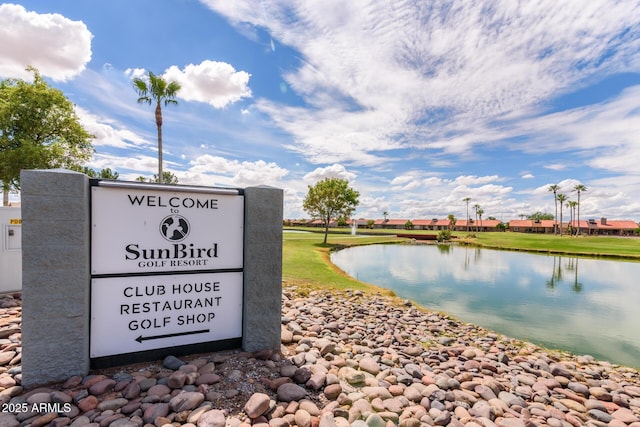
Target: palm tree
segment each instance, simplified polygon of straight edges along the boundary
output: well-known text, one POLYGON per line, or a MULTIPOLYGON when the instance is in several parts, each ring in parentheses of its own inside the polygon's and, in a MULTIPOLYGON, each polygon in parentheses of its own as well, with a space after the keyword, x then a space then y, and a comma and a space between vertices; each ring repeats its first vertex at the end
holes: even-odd
POLYGON ((574 187, 573 191, 577 192, 577 212, 578 228, 576 232, 576 237, 579 233, 580 224, 579 226, 580 217, 580 200, 581 192, 587 191, 587 187, 582 184, 578 184, 574 187))
POLYGON ((563 233, 562 226, 563 219, 562 212, 562 207, 563 203, 567 200, 567 196, 559 192, 556 196, 556 200, 561 203, 560 204, 560 226, 559 230, 560 232, 560 236, 562 236, 562 231, 563 233))
POLYGON ((466 197, 462 200, 465 202, 466 202, 466 217, 467 231, 469 231, 470 230, 469 225, 469 202, 471 199, 470 197, 466 197))
POLYGON ((555 209, 554 224, 554 234, 558 234, 557 217, 558 213, 557 202, 557 192, 559 191, 560 187, 560 186, 556 184, 553 184, 548 187, 548 191, 553 192, 554 196, 555 209))
POLYGON ((475 210, 476 228, 476 232, 479 231, 478 228, 478 210, 482 209, 480 208, 482 207, 478 204, 474 204, 473 209, 475 210))
MULTIPOLYGON (((573 231, 575 227, 574 223, 575 217, 575 212, 578 202, 569 200, 568 202, 567 200, 566 206, 570 209, 570 213, 571 221, 570 219, 571 226, 571 230, 573 231)), ((578 223, 578 229, 579 227, 579 221, 578 223)))
POLYGON ((138 92, 139 97, 137 103, 146 103, 150 105, 155 102, 155 119, 157 127, 158 151, 158 182, 162 183, 164 175, 163 173, 162 146, 162 124, 163 124, 161 103, 166 106, 170 104, 177 105, 176 97, 177 93, 181 88, 180 84, 174 81, 167 83, 162 76, 157 76, 149 70, 148 75, 148 82, 142 78, 133 78, 134 89, 138 92))
POLYGON ((454 214, 449 214, 447 218, 448 218, 449 222, 449 230, 452 231, 453 231, 454 228, 457 221, 454 214))
POLYGON ((477 211, 478 217, 479 215, 480 225, 480 229, 482 232, 482 215, 484 212, 485 211, 481 208, 480 207, 477 211))

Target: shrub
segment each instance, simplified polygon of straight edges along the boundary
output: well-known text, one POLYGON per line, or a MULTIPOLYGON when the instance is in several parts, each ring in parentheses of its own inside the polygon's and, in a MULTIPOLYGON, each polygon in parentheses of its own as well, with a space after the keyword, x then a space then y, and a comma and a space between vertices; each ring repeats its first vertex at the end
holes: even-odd
POLYGON ((451 240, 451 231, 449 230, 440 230, 437 236, 437 241, 442 242, 451 240))

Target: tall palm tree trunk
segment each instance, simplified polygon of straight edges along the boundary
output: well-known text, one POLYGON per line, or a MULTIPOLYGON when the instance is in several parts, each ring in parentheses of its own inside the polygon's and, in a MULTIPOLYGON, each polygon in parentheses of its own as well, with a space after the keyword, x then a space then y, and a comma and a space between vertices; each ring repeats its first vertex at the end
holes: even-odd
POLYGON ((555 223, 554 230, 554 234, 558 234, 558 217, 557 196, 555 192, 554 193, 555 211, 554 221, 555 223))
POLYGON ((163 158, 162 135, 162 123, 163 125, 161 106, 160 102, 158 102, 155 111, 155 116, 157 128, 158 152, 158 183, 163 183, 163 158))
POLYGON ((578 191, 577 210, 577 218, 578 226, 575 235, 577 236, 579 235, 580 221, 580 192, 578 191))

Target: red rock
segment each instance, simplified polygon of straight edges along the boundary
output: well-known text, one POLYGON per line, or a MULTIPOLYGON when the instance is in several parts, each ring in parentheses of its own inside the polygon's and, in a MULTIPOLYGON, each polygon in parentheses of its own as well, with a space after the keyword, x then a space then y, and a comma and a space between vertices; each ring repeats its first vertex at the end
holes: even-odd
POLYGON ((4 352, 0 352, 0 366, 2 366, 6 365, 15 357, 16 353, 15 351, 2 351, 4 352))
POLYGON ((70 389, 74 388, 78 386, 82 383, 82 377, 78 375, 71 377, 64 382, 62 386, 65 389, 70 389))
POLYGON ((157 418, 162 417, 166 417, 169 412, 169 407, 168 403, 160 403, 149 406, 145 411, 143 415, 143 419, 145 423, 154 424, 157 418))
POLYGON ((224 412, 220 410, 212 410, 206 412, 198 419, 197 426, 200 427, 225 427, 226 422, 226 418, 224 412))
POLYGON ((115 380, 108 378, 106 378, 91 385, 88 390, 90 394, 98 396, 108 392, 112 390, 116 384, 115 380))
POLYGON ((245 412, 249 418, 254 419, 258 417, 268 410, 270 404, 270 400, 269 396, 263 393, 254 393, 245 404, 244 409, 245 412))
POLYGON ((207 374, 202 374, 198 376, 195 383, 196 385, 209 384, 214 384, 218 383, 221 379, 219 375, 212 373, 205 373, 207 374))
POLYGON ((161 397, 166 395, 170 393, 171 389, 167 386, 163 384, 158 384, 151 387, 147 390, 147 395, 155 395, 161 397))
POLYGON ((637 416, 630 410, 626 408, 621 408, 610 414, 614 417, 614 418, 627 424, 635 422, 640 422, 640 418, 637 416))
POLYGON ((34 419, 30 422, 31 427, 40 427, 44 426, 48 424, 56 418, 57 418, 57 413, 52 412, 38 417, 34 419))
POLYGON ((89 388, 96 383, 108 378, 104 375, 90 375, 84 378, 82 383, 85 388, 89 388))
POLYGON ((130 400, 137 398, 140 394, 141 392, 141 388, 139 383, 135 382, 131 382, 123 389, 122 394, 122 396, 127 399, 130 400))
POLYGON ((202 393, 196 392, 184 392, 177 395, 170 400, 169 405, 172 411, 175 412, 189 411, 195 408, 199 405, 204 401, 205 397, 202 393))
POLYGON ((97 398, 95 396, 91 395, 79 401, 77 405, 81 412, 85 413, 96 408, 99 402, 97 398))
POLYGON ((168 379, 167 383, 168 387, 172 388, 173 389, 180 389, 185 385, 187 376, 185 372, 179 371, 175 371, 177 372, 172 373, 168 379))

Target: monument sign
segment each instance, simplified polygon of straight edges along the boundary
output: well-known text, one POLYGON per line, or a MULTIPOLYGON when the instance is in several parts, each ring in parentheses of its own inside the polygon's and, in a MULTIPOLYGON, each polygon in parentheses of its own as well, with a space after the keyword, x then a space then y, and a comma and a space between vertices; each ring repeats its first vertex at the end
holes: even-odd
POLYGON ((169 355, 177 356, 240 348, 246 351, 279 350, 281 337, 282 243, 283 190, 263 186, 234 189, 102 180, 90 180, 85 174, 64 170, 43 170, 21 172, 22 196, 23 313, 22 320, 22 386, 29 387, 65 380, 74 375, 85 375, 92 369, 161 359, 169 355))
POLYGON ((95 181, 91 188, 91 302, 90 355, 92 359, 192 344, 242 338, 243 263, 243 239, 244 201, 240 190, 192 187, 174 188, 170 191, 153 186, 113 181, 95 181))

